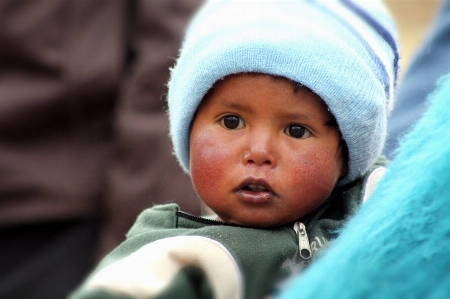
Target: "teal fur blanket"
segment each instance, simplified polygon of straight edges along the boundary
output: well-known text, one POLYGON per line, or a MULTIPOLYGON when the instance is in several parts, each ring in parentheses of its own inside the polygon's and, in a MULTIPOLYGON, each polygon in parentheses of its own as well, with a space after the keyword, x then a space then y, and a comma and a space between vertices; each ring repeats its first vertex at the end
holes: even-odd
POLYGON ((294 278, 278 299, 307 298, 450 298, 450 73, 438 82, 439 88, 428 97, 428 110, 409 133, 401 141, 396 157, 392 162, 374 194, 353 219, 348 224, 328 252, 300 276, 294 278))

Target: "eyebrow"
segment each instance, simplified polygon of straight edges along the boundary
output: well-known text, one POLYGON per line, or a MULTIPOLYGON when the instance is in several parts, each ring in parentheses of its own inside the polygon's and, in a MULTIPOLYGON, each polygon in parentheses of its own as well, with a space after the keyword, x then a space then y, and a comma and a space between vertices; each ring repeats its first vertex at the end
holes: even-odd
MULTIPOLYGON (((300 121, 298 122, 307 121, 313 119, 312 117, 306 114, 302 114, 294 113, 286 112, 288 113, 282 113, 280 114, 280 118, 287 119, 293 121, 300 121)), ((331 116, 329 119, 325 118, 326 119, 321 119, 323 125, 332 127, 333 126, 338 126, 337 123, 332 115, 331 116)))
MULTIPOLYGON (((309 120, 312 118, 306 114, 302 114, 290 112, 283 112, 279 114, 280 119, 300 120, 298 121, 305 120, 309 120)), ((224 100, 220 102, 220 106, 246 112, 251 113, 252 109, 248 106, 233 102, 233 103, 224 100)))
POLYGON ((297 120, 310 120, 311 118, 311 117, 305 114, 294 113, 288 112, 284 113, 284 112, 280 114, 281 118, 286 119, 292 120, 290 119, 297 120))
POLYGON ((237 110, 247 112, 252 112, 252 110, 250 107, 243 105, 239 103, 231 102, 226 101, 228 100, 222 99, 221 98, 220 105, 220 106, 237 110))

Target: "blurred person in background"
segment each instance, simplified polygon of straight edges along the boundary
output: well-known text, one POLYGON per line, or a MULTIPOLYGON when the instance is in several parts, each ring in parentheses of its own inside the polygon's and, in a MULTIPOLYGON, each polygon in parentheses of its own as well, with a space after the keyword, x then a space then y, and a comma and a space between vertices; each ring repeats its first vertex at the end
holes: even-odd
POLYGON ((401 81, 398 90, 394 109, 388 120, 388 136, 384 152, 387 157, 391 159, 395 156, 394 152, 397 148, 401 137, 411 129, 411 126, 417 122, 426 109, 426 99, 428 94, 436 88, 436 83, 441 76, 450 72, 450 0, 442 0, 440 4, 441 5, 428 36, 422 44, 415 56, 410 66, 401 81))
POLYGON ((187 21, 199 4, 199 0, 104 1, 66 0, 26 1, 0 0, 0 298, 64 298, 75 287, 91 268, 95 261, 121 242, 140 211, 162 200, 170 201, 176 198, 183 209, 194 214, 201 214, 201 205, 192 187, 188 176, 183 174, 171 152, 164 98, 170 66, 176 56, 187 21))

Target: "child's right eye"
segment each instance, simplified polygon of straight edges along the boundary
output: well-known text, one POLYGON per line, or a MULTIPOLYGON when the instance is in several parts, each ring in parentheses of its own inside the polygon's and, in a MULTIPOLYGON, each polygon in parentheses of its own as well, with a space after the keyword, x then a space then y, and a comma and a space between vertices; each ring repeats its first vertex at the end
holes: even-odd
POLYGON ((228 116, 223 117, 220 122, 226 128, 231 130, 240 129, 244 128, 244 124, 243 120, 236 116, 232 115, 228 115, 228 116))

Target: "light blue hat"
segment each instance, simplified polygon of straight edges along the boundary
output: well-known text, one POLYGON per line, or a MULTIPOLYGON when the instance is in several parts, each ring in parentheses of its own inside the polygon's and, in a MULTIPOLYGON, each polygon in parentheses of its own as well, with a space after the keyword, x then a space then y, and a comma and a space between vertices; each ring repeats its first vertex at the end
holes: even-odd
POLYGON ((386 135, 387 114, 393 106, 393 97, 398 67, 398 57, 396 27, 381 0, 364 1, 338 0, 315 1, 311 0, 270 0, 262 1, 242 0, 214 1, 206 2, 194 17, 187 31, 177 62, 171 72, 168 97, 170 131, 175 153, 183 169, 189 173, 189 129, 195 113, 204 96, 214 83, 228 75, 246 72, 255 72, 282 76, 309 87, 325 101, 336 119, 349 151, 349 172, 339 183, 346 183, 364 174, 381 153, 386 135))

